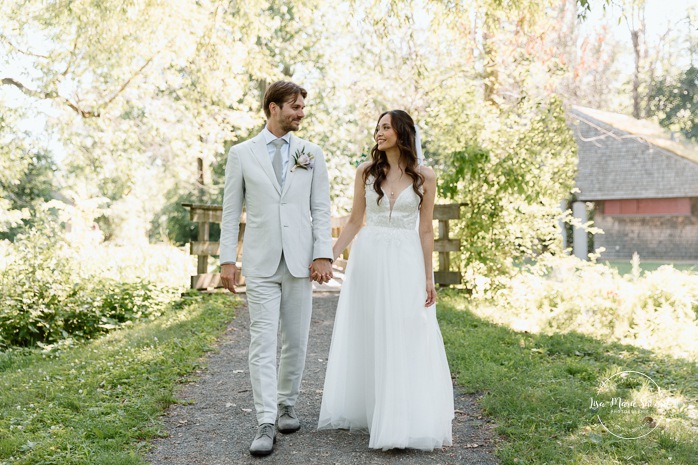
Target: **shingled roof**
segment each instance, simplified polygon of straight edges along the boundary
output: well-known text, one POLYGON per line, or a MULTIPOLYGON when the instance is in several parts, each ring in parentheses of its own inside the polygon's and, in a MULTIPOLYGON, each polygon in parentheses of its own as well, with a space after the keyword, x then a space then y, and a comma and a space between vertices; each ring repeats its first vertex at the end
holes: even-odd
POLYGON ((698 146, 676 137, 655 123, 618 114, 573 105, 569 112, 571 123, 578 145, 578 170, 576 184, 580 191, 578 198, 583 201, 614 199, 667 198, 676 197, 698 197, 698 146))

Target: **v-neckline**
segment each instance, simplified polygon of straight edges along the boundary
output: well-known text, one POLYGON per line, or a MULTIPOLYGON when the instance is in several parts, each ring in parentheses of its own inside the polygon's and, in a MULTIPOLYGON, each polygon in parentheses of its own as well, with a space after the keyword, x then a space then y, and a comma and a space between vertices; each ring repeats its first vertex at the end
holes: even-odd
POLYGON ((409 184, 403 189, 398 194, 393 202, 391 202, 390 197, 381 186, 381 189, 386 197, 388 197, 389 207, 389 212, 391 216, 395 205, 405 191, 413 185, 409 184))

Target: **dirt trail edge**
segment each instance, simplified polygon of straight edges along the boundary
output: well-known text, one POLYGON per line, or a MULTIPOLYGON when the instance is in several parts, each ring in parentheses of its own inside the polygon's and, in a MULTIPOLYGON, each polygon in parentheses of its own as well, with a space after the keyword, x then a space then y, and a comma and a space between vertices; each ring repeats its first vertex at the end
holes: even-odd
POLYGON ((488 465, 500 463, 493 454, 495 442, 494 426, 483 417, 475 402, 477 396, 456 392, 455 404, 456 417, 453 423, 453 446, 432 452, 409 450, 380 451, 368 449, 368 435, 339 430, 317 432, 316 428, 338 293, 316 293, 313 302, 313 313, 306 366, 297 407, 302 427, 299 432, 289 435, 278 434, 274 453, 268 457, 254 458, 249 455, 248 448, 256 430, 256 422, 248 370, 249 316, 245 306, 240 307, 238 313, 219 342, 217 350, 211 353, 205 363, 206 368, 197 374, 199 378, 178 388, 175 396, 183 402, 170 406, 163 419, 170 437, 155 440, 147 458, 152 465, 176 465, 301 464, 305 465, 322 464, 362 465, 371 464, 450 464, 488 465))

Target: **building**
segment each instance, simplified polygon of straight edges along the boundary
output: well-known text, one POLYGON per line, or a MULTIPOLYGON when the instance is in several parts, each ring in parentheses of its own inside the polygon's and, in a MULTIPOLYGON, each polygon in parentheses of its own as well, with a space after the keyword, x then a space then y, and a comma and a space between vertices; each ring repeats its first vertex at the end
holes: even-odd
MULTIPOLYGON (((642 260, 698 261, 698 146, 681 139, 656 124, 626 116, 577 106, 573 106, 569 113, 571 125, 578 143, 578 164, 576 201, 573 209, 574 215, 585 222, 589 214, 595 225, 605 233, 594 235, 594 249, 605 248, 600 259, 618 259, 629 260, 636 251, 642 260), (584 208, 585 203, 593 203, 593 211, 584 208)), ((575 241, 575 256, 586 256, 586 238, 579 234, 575 241)))

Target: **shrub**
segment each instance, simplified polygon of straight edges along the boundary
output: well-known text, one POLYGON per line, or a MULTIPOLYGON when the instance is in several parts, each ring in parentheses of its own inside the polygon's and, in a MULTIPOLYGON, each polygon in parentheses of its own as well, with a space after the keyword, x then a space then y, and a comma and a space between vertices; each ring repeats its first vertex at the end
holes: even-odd
POLYGON ((553 333, 579 332, 607 341, 615 341, 688 358, 698 358, 698 275, 665 265, 655 271, 622 276, 613 268, 568 257, 544 257, 537 263, 517 273, 506 288, 499 290, 493 298, 476 307, 476 312, 496 322, 505 324, 515 329, 533 332, 553 333))
POLYGON ((177 290, 172 287, 160 286, 146 280, 131 282, 121 282, 101 274, 94 273, 81 260, 78 251, 65 241, 57 224, 48 220, 40 223, 36 228, 18 236, 16 241, 6 247, 7 256, 5 265, 0 271, 0 346, 30 346, 51 344, 68 339, 82 340, 91 338, 132 321, 160 314, 165 304, 175 298, 177 290))

